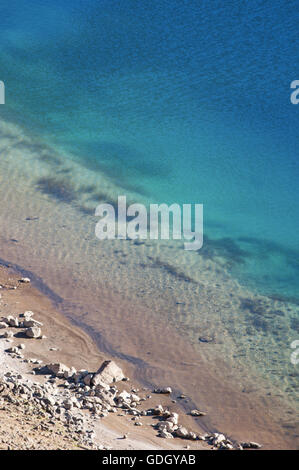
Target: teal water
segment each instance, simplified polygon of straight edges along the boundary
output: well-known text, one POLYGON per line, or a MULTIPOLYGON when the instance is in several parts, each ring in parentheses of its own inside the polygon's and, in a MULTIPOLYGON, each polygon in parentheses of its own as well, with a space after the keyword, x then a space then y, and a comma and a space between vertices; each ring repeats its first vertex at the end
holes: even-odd
POLYGON ((74 155, 84 165, 95 170, 101 169, 117 181, 121 178, 123 186, 147 195, 150 201, 187 203, 192 202, 203 203, 205 208, 205 247, 209 249, 209 239, 216 240, 216 249, 238 255, 231 269, 244 284, 249 283, 263 292, 297 298, 298 260, 298 132, 299 108, 290 104, 290 82, 296 78, 296 62, 298 58, 298 15, 295 2, 267 2, 256 0, 247 4, 215 1, 212 9, 208 2, 186 1, 123 2, 115 1, 34 2, 19 1, 1 2, 0 63, 1 79, 7 84, 6 106, 1 108, 1 115, 18 121, 33 133, 74 155))
MULTIPOLYGON (((121 317, 132 311, 138 314, 141 331, 146 323, 138 302, 185 334, 223 383, 231 380, 227 370, 233 371, 238 386, 244 387, 252 373, 260 397, 282 396, 288 406, 297 400, 298 378, 294 365, 290 363, 291 342, 298 338, 299 211, 298 198, 298 151, 299 107, 290 103, 290 82, 296 79, 299 47, 297 2, 270 1, 234 2, 180 0, 144 2, 105 0, 44 1, 2 0, 0 7, 0 79, 6 84, 6 104, 0 108, 1 251, 24 269, 30 269, 68 304, 65 310, 73 320, 83 321, 87 330, 101 335, 106 320, 106 336, 120 338, 118 305, 113 314, 113 290, 116 285, 124 304, 121 317), (123 194, 137 202, 204 203, 204 247, 197 253, 186 252, 169 242, 157 246, 107 242, 100 245, 94 234, 94 209, 102 199, 112 200, 123 194), (98 305, 105 289, 109 308, 101 311, 98 305), (228 369, 218 366, 219 358, 227 363, 228 369), (31 223, 22 223, 24 215, 32 217, 31 223), (11 247, 8 242, 12 238, 21 241, 11 247), (18 123, 15 129, 2 120, 18 123), (211 342, 203 342, 198 338, 209 338, 211 342)), ((127 355, 126 345, 116 341, 108 350, 127 355)), ((289 424, 291 412, 285 405, 285 422, 289 424)))

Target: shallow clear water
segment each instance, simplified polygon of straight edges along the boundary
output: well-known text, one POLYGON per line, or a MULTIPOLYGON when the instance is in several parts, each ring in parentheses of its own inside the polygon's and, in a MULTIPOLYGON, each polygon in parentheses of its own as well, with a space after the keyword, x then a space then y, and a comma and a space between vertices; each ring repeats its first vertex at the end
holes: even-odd
MULTIPOLYGON (((297 2, 255 0, 241 4, 231 1, 200 2, 196 1, 71 1, 4 1, 0 5, 0 79, 6 83, 6 105, 0 108, 0 117, 16 122, 36 139, 34 145, 15 136, 11 147, 26 153, 15 153, 15 164, 19 172, 24 160, 24 174, 36 191, 37 202, 41 193, 53 197, 59 205, 62 199, 80 209, 83 225, 102 197, 114 200, 118 194, 126 194, 137 202, 204 203, 205 233, 204 247, 199 254, 172 254, 172 245, 157 249, 161 259, 149 277, 140 277, 146 287, 143 296, 144 302, 170 316, 169 304, 154 303, 156 267, 160 267, 160 287, 170 273, 177 279, 195 279, 199 283, 194 292, 188 292, 190 304, 181 312, 173 312, 173 322, 184 326, 191 341, 197 342, 198 324, 206 314, 202 327, 203 334, 213 336, 223 325, 239 353, 284 390, 295 394, 297 376, 289 362, 289 343, 298 337, 297 313, 299 260, 298 243, 298 140, 299 108, 290 103, 290 82, 296 78, 299 46, 297 2), (211 284, 215 298, 201 297, 200 282, 211 284), (234 278, 245 287, 231 303, 229 297, 234 291, 234 278), (55 150, 53 154, 43 146, 46 142, 55 150), (72 167, 74 161, 83 167, 81 171, 72 167), (39 154, 44 156, 37 164, 34 159, 39 154), (55 166, 56 151, 61 161, 55 166), (259 297, 257 293, 266 294, 272 298, 259 297), (220 263, 219 269, 208 263, 220 263), (175 258, 175 270, 170 264, 175 258)), ((57 256, 69 258, 68 247, 57 241, 57 256)), ((156 255, 142 259, 143 269, 152 270, 156 255)), ((174 289, 178 297, 187 295, 185 287, 175 283, 174 289)), ((82 247, 82 265, 87 254, 82 247)), ((227 360, 233 356, 227 345, 227 360)))

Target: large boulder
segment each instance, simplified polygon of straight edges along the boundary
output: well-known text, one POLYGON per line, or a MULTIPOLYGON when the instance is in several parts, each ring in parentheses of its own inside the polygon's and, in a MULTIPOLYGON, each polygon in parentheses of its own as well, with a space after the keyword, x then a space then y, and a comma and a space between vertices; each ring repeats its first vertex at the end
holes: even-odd
POLYGON ((91 383, 95 386, 100 383, 105 383, 109 384, 111 383, 120 381, 124 379, 125 377, 120 367, 113 361, 108 360, 108 361, 103 362, 103 363, 92 379, 91 383))

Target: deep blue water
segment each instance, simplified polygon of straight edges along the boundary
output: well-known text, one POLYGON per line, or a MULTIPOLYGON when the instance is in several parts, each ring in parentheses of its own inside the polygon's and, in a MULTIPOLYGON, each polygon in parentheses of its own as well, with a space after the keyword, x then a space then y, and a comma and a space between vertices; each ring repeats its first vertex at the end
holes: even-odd
POLYGON ((254 0, 250 2, 177 0, 160 1, 68 0, 2 0, 0 8, 0 79, 6 83, 6 106, 0 109, 1 115, 13 118, 35 133, 75 155, 84 165, 105 171, 123 186, 147 193, 149 200, 182 203, 195 202, 204 203, 206 248, 233 259, 232 270, 244 283, 257 286, 261 291, 294 297, 298 293, 299 251, 298 219, 299 215, 298 196, 299 173, 298 168, 299 106, 290 104, 290 82, 299 78, 298 64, 299 52, 298 26, 299 16, 297 2, 254 0))

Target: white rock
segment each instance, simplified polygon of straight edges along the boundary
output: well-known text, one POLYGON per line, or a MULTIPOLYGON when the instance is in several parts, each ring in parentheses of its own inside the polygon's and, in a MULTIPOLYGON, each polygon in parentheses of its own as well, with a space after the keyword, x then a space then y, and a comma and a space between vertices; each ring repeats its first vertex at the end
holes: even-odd
POLYGON ((195 417, 200 416, 205 416, 206 414, 206 413, 201 411, 197 409, 194 409, 190 411, 190 415, 195 417))
POLYGON ((24 313, 20 314, 20 317, 23 317, 29 320, 33 315, 34 317, 34 312, 30 311, 25 311, 24 313))
POLYGON ((171 413, 169 417, 166 419, 167 421, 172 423, 176 425, 178 424, 179 416, 177 413, 171 413))
POLYGON ((96 385, 100 382, 103 382, 109 384, 111 383, 120 381, 125 377, 120 367, 113 361, 108 360, 108 361, 103 362, 103 363, 95 375, 92 380, 92 385, 96 385))
POLYGON ((178 437, 184 438, 188 438, 189 436, 189 431, 184 427, 183 426, 179 426, 175 431, 175 435, 178 437))
POLYGON ((39 338, 41 335, 41 329, 38 327, 32 327, 27 329, 26 329, 25 333, 27 337, 32 338, 39 338))
POLYGON ((23 323, 23 326, 26 328, 38 326, 39 327, 40 327, 44 325, 40 322, 36 320, 32 319, 25 319, 23 323))
POLYGON ((9 338, 13 337, 13 332, 11 331, 5 331, 3 336, 5 337, 3 338, 9 338))
POLYGON ((6 318, 2 318, 2 321, 6 322, 9 326, 13 327, 17 327, 19 326, 19 322, 18 319, 10 315, 6 318))
POLYGON ((214 436, 214 438, 212 440, 213 445, 217 445, 216 446, 220 444, 225 441, 226 441, 226 439, 225 435, 219 433, 215 433, 214 436))

